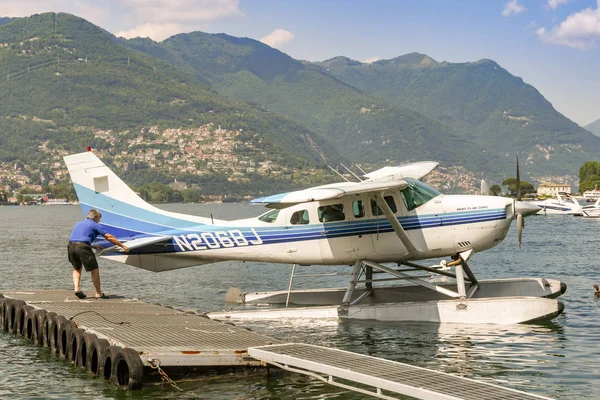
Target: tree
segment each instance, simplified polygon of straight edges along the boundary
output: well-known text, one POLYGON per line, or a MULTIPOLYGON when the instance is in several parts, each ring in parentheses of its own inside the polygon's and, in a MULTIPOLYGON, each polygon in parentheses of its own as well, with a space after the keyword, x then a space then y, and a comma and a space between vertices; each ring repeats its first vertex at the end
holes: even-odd
POLYGON ((495 196, 499 196, 502 190, 501 186, 494 184, 489 189, 489 194, 495 196))
MULTIPOLYGON (((517 192, 516 183, 516 178, 508 178, 502 182, 502 186, 507 186, 511 197, 516 197, 517 192)), ((521 195, 531 194, 536 193, 536 190, 532 184, 526 181, 520 181, 521 191, 521 195)))
POLYGON ((594 189, 598 186, 600 186, 600 162, 594 161, 587 162, 580 168, 579 175, 579 189, 580 193, 590 190, 594 189))

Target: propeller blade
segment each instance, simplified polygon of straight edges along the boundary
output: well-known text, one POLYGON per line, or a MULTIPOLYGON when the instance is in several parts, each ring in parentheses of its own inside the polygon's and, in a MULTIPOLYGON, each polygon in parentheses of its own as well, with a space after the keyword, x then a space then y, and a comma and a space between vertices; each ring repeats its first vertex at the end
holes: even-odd
POLYGON ((518 244, 520 250, 522 246, 522 234, 524 226, 524 218, 522 214, 517 214, 517 224, 518 244))
POLYGON ((521 188, 520 175, 519 164, 518 153, 516 156, 516 197, 517 201, 521 201, 521 188))

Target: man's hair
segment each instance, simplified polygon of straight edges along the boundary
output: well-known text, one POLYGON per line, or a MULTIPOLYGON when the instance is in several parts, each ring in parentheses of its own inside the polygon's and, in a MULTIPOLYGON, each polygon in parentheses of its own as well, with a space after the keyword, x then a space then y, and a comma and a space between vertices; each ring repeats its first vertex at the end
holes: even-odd
POLYGON ((90 209, 87 214, 87 218, 90 219, 102 218, 100 217, 102 216, 101 214, 98 210, 94 209, 90 209))

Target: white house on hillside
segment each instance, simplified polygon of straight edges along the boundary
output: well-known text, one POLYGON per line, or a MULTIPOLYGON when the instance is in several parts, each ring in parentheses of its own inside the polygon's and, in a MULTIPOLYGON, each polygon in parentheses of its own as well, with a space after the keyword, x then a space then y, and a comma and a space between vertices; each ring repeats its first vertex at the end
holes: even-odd
POLYGON ((543 183, 538 186, 537 193, 539 195, 551 195, 558 192, 571 193, 571 186, 566 183, 557 184, 553 183, 543 183))

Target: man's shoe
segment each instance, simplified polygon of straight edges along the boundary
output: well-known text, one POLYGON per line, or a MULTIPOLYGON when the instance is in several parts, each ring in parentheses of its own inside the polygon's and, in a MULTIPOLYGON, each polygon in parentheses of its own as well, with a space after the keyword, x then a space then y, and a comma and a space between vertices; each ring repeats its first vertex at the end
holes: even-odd
POLYGON ((107 299, 110 298, 103 293, 101 293, 101 296, 96 296, 95 299, 107 299))
POLYGON ((77 298, 82 299, 86 298, 87 297, 80 289, 79 291, 75 291, 75 294, 77 298))

